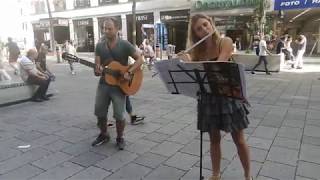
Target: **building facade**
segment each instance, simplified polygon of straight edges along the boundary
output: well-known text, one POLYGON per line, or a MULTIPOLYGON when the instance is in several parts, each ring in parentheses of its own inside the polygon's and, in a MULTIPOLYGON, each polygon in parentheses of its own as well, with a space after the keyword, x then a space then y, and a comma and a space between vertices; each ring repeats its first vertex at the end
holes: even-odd
MULTIPOLYGON (((121 27, 120 33, 123 39, 132 40, 132 0, 49 0, 49 5, 52 13, 53 29, 55 40, 58 44, 62 44, 67 40, 73 40, 79 52, 90 52, 94 51, 95 44, 97 43, 102 35, 102 30, 103 20, 107 17, 115 17, 120 21, 121 27)), ((186 39, 187 27, 191 4, 191 0, 137 0, 136 5, 136 39, 137 45, 141 44, 145 38, 156 46, 166 47, 166 44, 173 44, 177 46, 177 51, 185 49, 186 39), (157 24, 162 24, 167 33, 158 34, 157 30, 157 24), (183 39, 180 33, 184 33, 185 37, 183 39)), ((33 41, 40 42, 46 42, 50 41, 48 8, 45 0, 30 0, 29 4, 30 10, 29 14, 24 18, 25 22, 30 24, 33 35, 33 41)))
MULTIPOLYGON (((307 50, 307 54, 320 54, 320 1, 308 0, 266 0, 266 12, 265 33, 274 35, 279 38, 281 36, 287 34, 291 36, 295 39, 299 34, 303 34, 308 38, 307 50)), ((220 31, 233 39, 240 38, 242 50, 249 48, 251 39, 250 38, 250 34, 258 33, 253 29, 256 14, 255 12, 261 0, 198 0, 193 3, 191 10, 191 14, 196 13, 204 13, 210 16, 214 17, 217 27, 220 31)))

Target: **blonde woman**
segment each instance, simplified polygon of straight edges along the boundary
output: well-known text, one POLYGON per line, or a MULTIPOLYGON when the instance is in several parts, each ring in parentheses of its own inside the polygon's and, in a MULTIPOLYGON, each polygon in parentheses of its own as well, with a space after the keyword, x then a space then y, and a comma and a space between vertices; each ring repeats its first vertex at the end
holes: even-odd
MULTIPOLYGON (((221 145, 220 147, 221 138, 220 131, 230 132, 237 149, 244 171, 244 180, 252 180, 250 169, 250 164, 249 149, 246 142, 243 130, 248 127, 249 122, 247 117, 248 111, 243 101, 225 97, 218 97, 208 93, 205 97, 200 97, 204 100, 203 104, 199 103, 198 106, 202 112, 203 117, 202 121, 206 124, 202 130, 208 132, 210 137, 210 149, 213 175, 208 180, 220 180, 221 145)), ((178 56, 185 61, 228 61, 231 57, 233 51, 232 40, 227 37, 221 38, 211 18, 205 15, 199 14, 195 14, 190 20, 188 32, 188 42, 187 47, 190 47, 204 37, 211 33, 213 33, 212 37, 210 37, 197 46, 188 53, 179 53, 178 56)))

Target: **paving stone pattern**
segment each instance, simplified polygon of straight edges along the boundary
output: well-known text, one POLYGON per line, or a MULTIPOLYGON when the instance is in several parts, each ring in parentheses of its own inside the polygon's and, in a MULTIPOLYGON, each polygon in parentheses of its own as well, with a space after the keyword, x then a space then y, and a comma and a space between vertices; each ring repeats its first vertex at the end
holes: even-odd
MULTIPOLYGON (((51 61, 52 69, 56 75, 56 81, 52 84, 58 93, 50 101, 38 103, 31 102, 0 108, 0 180, 61 180, 65 179, 70 180, 88 179, 93 180, 115 180, 119 179, 128 180, 142 179, 151 180, 194 180, 199 178, 199 149, 200 137, 196 127, 196 100, 178 95, 171 95, 167 93, 158 76, 151 78, 152 73, 145 69, 144 84, 137 95, 131 97, 134 109, 137 114, 146 116, 144 124, 133 126, 128 123, 125 133, 127 145, 124 151, 118 151, 115 146, 115 140, 116 134, 114 125, 108 128, 112 138, 110 142, 98 147, 91 147, 91 143, 98 133, 96 122, 93 112, 95 94, 98 78, 93 76, 92 70, 75 63, 75 68, 78 73, 74 76, 70 75, 68 63, 57 64, 51 61), (31 145, 27 149, 17 147, 31 145)), ((300 73, 280 72, 267 77, 264 73, 246 74, 249 100, 251 104, 249 118, 251 123, 245 133, 251 152, 252 175, 259 180, 320 180, 320 84, 318 72, 300 73)), ((222 158, 221 167, 223 180, 244 180, 242 167, 237 154, 236 148, 229 134, 222 133, 222 158)), ((210 147, 208 134, 204 134, 203 155, 203 173, 205 177, 209 177, 211 173, 211 163, 209 153, 210 147)), ((111 107, 108 119, 114 124, 111 107)))

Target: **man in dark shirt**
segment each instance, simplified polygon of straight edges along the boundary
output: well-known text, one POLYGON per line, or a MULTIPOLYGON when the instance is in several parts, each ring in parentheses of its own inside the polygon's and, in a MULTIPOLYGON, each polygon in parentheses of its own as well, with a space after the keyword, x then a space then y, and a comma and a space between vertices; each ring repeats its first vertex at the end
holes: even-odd
MULTIPOLYGON (((128 65, 128 57, 131 56, 136 62, 129 68, 127 72, 123 75, 125 79, 129 80, 132 73, 144 63, 141 56, 134 46, 127 41, 123 40, 120 40, 118 36, 117 36, 119 28, 119 23, 116 19, 112 18, 107 18, 104 22, 104 28, 105 40, 101 42, 96 45, 95 55, 95 65, 96 63, 95 74, 98 75, 102 75, 102 67, 106 66, 112 61, 116 61, 123 65, 128 65)), ((92 144, 94 147, 110 140, 110 136, 107 132, 107 120, 108 108, 112 101, 114 117, 116 121, 117 139, 116 137, 117 146, 120 151, 124 149, 125 144, 123 136, 123 132, 125 127, 125 119, 124 117, 126 101, 126 95, 121 91, 120 87, 110 85, 105 82, 102 76, 98 85, 96 97, 95 108, 95 112, 94 112, 97 117, 97 124, 100 130, 100 134, 92 144)))
POLYGON ((8 49, 9 55, 9 63, 11 67, 15 70, 14 72, 17 76, 19 72, 19 70, 17 64, 17 60, 20 54, 20 50, 16 42, 13 41, 11 37, 8 38, 8 43, 6 45, 8 49))
POLYGON ((279 42, 278 42, 276 50, 276 54, 281 54, 283 49, 285 48, 285 46, 284 42, 286 41, 286 37, 284 36, 282 37, 281 37, 279 42))

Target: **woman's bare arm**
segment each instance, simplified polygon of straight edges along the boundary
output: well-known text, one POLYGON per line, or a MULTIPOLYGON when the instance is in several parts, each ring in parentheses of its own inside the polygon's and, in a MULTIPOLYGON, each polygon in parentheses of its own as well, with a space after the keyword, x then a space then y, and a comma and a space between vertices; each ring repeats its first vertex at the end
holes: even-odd
POLYGON ((221 40, 221 47, 217 47, 222 49, 219 50, 221 51, 218 58, 218 61, 227 61, 231 58, 233 51, 233 42, 231 38, 227 37, 226 37, 222 39, 221 40))

